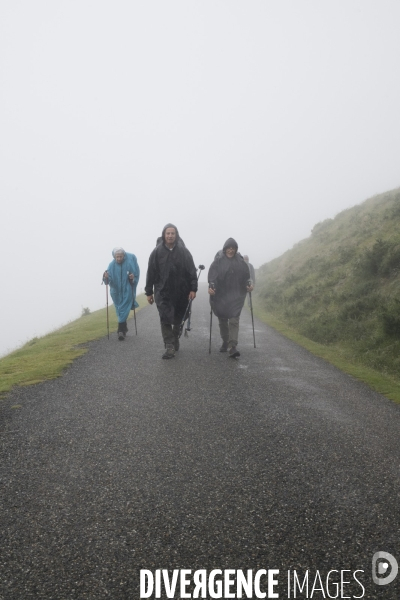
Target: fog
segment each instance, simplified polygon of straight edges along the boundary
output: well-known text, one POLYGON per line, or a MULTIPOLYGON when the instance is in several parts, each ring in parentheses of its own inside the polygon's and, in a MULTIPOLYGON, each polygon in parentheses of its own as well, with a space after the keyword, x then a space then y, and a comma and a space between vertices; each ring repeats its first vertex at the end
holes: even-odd
POLYGON ((100 277, 110 261, 112 247, 121 246, 137 255, 142 274, 139 289, 143 289, 148 257, 165 223, 174 222, 196 262, 209 266, 215 253, 231 235, 256 268, 310 235, 313 225, 374 195, 399 186, 400 84, 398 73, 400 54, 400 3, 396 0, 251 0, 201 0, 104 1, 100 0, 3 0, 0 5, 1 253, 3 262, 0 355, 79 316, 84 306, 92 311, 105 306, 105 290, 100 277))

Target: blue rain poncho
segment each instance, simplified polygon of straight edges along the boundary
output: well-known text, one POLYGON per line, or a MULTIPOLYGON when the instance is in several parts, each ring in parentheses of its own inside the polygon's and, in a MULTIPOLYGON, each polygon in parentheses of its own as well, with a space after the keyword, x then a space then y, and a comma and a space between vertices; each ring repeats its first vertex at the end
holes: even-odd
POLYGON ((119 248, 113 250, 113 257, 117 250, 124 253, 124 259, 121 264, 118 264, 115 259, 108 265, 108 280, 110 287, 110 292, 115 308, 119 324, 125 322, 129 316, 130 311, 139 306, 136 300, 136 290, 140 275, 140 270, 135 255, 124 251, 119 248), (132 272, 134 276, 133 286, 128 277, 132 272))

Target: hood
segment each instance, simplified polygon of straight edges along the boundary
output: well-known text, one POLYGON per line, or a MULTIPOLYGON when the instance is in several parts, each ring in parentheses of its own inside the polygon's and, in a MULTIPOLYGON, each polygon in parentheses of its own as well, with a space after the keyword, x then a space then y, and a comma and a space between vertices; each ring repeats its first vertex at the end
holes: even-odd
POLYGON ((175 245, 179 240, 180 238, 178 229, 177 228, 174 224, 170 223, 169 223, 165 225, 162 231, 162 239, 164 243, 165 241, 165 232, 167 228, 172 227, 176 230, 176 238, 175 245))
POLYGON ((234 247, 237 253, 238 248, 238 245, 236 241, 232 238, 228 238, 224 244, 223 249, 224 254, 225 252, 228 247, 234 247))

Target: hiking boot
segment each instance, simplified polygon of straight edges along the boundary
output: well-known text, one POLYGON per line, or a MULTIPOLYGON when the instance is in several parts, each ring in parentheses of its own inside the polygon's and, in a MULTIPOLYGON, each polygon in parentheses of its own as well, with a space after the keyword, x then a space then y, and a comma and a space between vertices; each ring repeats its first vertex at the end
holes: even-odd
POLYGON ((125 340, 126 334, 125 332, 119 331, 118 334, 118 340, 121 341, 125 340))
POLYGON ((237 350, 236 346, 234 346, 229 349, 229 357, 234 358, 238 357, 240 356, 240 352, 237 350))
POLYGON ((173 344, 167 344, 166 346, 166 350, 164 354, 162 356, 163 359, 169 359, 174 358, 175 354, 175 349, 173 344))
POLYGON ((221 352, 227 352, 228 350, 228 342, 223 341, 223 342, 219 350, 221 352))

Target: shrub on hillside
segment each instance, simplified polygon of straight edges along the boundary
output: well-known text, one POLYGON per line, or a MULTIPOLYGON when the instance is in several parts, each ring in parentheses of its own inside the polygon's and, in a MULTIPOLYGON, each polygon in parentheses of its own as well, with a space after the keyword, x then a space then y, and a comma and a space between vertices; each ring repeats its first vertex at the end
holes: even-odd
POLYGON ((356 255, 356 247, 354 246, 346 246, 348 247, 343 247, 339 248, 339 263, 342 265, 349 263, 356 255))
POLYGON ((329 218, 323 221, 316 224, 313 228, 311 232, 312 235, 320 234, 326 232, 326 231, 333 222, 333 219, 329 218))
POLYGON ((340 309, 338 316, 341 321, 356 320, 360 321, 366 318, 371 313, 375 311, 379 311, 381 307, 381 298, 379 294, 370 294, 358 298, 352 301, 344 302, 340 309))
POLYGON ((269 307, 276 305, 278 306, 283 303, 283 295, 281 291, 278 286, 274 287, 261 290, 259 288, 257 291, 257 295, 261 295, 266 301, 269 307))
POLYGON ((393 337, 400 337, 400 300, 395 298, 391 302, 386 305, 382 311, 381 316, 383 324, 384 331, 388 336, 393 337))
POLYGON ((392 195, 391 199, 392 203, 391 206, 388 208, 384 216, 385 219, 393 220, 394 219, 399 219, 400 215, 400 191, 392 195))
POLYGON ((343 292, 338 296, 338 300, 341 305, 347 301, 366 297, 373 294, 379 290, 380 286, 378 279, 371 279, 367 281, 353 278, 351 287, 347 286, 343 292))
POLYGON ((284 282, 286 286, 288 286, 292 285, 298 281, 302 277, 298 274, 290 273, 290 274, 286 276, 285 282, 284 282))
POLYGON ((309 294, 309 292, 312 288, 308 286, 297 285, 295 288, 292 292, 288 294, 287 299, 288 303, 291 304, 298 302, 306 298, 309 294))
POLYGON ((338 341, 341 337, 340 329, 335 320, 326 315, 320 315, 307 321, 304 321, 299 329, 301 334, 318 343, 329 345, 338 341))
POLYGON ((367 276, 374 276, 387 277, 395 275, 400 271, 400 244, 396 241, 385 241, 378 239, 374 244, 372 248, 365 250, 358 262, 356 270, 362 275, 367 276))
POLYGON ((400 245, 393 243, 388 250, 386 254, 383 258, 379 270, 379 274, 383 276, 393 276, 400 272, 400 245))
POLYGON ((390 244, 380 239, 377 239, 372 248, 365 250, 359 261, 358 266, 359 273, 369 276, 374 276, 378 275, 383 261, 387 254, 390 248, 390 244))

